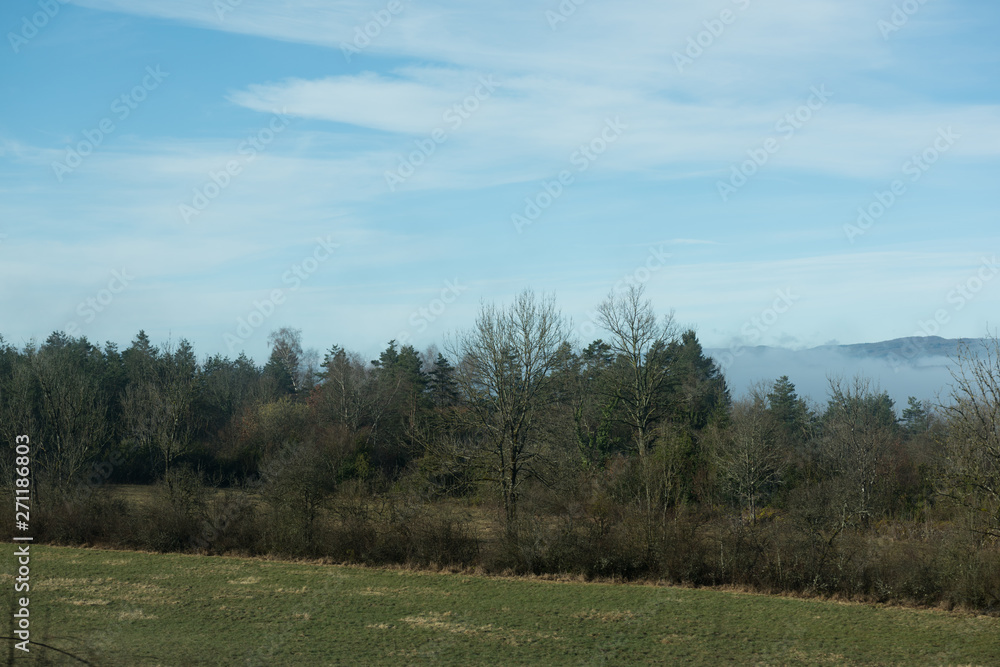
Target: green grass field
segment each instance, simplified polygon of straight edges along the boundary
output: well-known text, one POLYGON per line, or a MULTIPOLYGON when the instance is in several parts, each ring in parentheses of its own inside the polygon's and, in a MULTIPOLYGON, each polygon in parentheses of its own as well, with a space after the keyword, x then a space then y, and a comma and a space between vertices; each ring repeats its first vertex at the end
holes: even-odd
MULTIPOLYGON (((62 648, 97 665, 568 664, 661 664, 668 661, 702 664, 1000 664, 1000 619, 948 613, 665 587, 517 580, 189 555, 152 554, 36 546, 32 548, 31 638, 62 648)), ((32 657, 14 664, 39 664, 44 652, 53 664, 84 664, 35 646, 32 657)), ((3 591, 12 591, 13 547, 6 545, 3 550, 3 591)), ((4 636, 11 612, 4 611, 4 636)))

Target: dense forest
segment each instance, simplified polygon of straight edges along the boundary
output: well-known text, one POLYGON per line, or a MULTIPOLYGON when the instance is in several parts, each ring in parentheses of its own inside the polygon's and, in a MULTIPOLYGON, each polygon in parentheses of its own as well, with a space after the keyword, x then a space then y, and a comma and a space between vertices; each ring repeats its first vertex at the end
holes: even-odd
POLYGON ((187 340, 157 344, 141 331, 125 350, 54 332, 44 343, 15 348, 0 339, 0 435, 7 453, 0 462, 3 485, 12 492, 15 436, 28 433, 32 441, 33 527, 38 539, 65 544, 95 544, 156 550, 279 555, 336 561, 668 581, 996 610, 1000 608, 1000 344, 960 353, 951 395, 939 405, 912 398, 902 411, 867 378, 831 378, 826 405, 809 405, 786 376, 750 387, 736 401, 718 365, 704 353, 694 331, 680 329, 632 287, 609 297, 598 310, 603 339, 575 343, 553 298, 524 291, 509 305, 483 305, 474 325, 426 352, 390 341, 378 358, 369 361, 333 343, 321 358, 302 349, 300 331, 285 328, 270 334, 270 359, 261 367, 245 356, 200 358, 187 340))

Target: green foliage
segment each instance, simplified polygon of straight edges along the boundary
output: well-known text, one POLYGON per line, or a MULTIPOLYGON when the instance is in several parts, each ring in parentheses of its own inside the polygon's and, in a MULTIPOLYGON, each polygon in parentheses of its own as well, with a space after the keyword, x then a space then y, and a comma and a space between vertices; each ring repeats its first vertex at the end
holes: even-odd
POLYGON ((664 354, 664 363, 670 364, 673 381, 670 388, 670 402, 672 406, 672 422, 681 424, 694 431, 702 429, 710 423, 723 417, 731 402, 730 393, 721 370, 712 358, 706 356, 694 331, 688 330, 683 333, 680 340, 671 342, 664 354))
POLYGON ((909 395, 908 400, 908 406, 902 411, 901 420, 902 425, 910 434, 917 435, 926 433, 931 428, 933 417, 931 408, 929 402, 919 400, 915 397, 909 395))
POLYGON ((770 412, 783 429, 787 437, 793 438, 807 434, 810 423, 810 417, 808 407, 805 402, 796 393, 795 385, 789 380, 788 376, 782 376, 776 380, 767 396, 768 408, 770 412))
POLYGON ((438 408, 450 408, 458 405, 460 398, 459 388, 455 380, 455 369, 443 354, 438 353, 436 358, 427 378, 427 389, 432 404, 438 408))

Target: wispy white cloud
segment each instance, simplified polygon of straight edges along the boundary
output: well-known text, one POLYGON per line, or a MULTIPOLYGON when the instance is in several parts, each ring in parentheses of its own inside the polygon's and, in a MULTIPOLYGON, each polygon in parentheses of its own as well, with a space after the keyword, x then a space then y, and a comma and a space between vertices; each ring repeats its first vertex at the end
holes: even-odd
MULTIPOLYGON (((953 126, 970 139, 956 147, 955 155, 994 156, 1000 154, 1000 110, 997 106, 930 103, 902 108, 892 102, 894 90, 879 91, 868 82, 874 73, 897 65, 891 44, 881 38, 876 23, 887 11, 877 3, 719 1, 696 5, 649 6, 646 2, 586 3, 553 30, 545 12, 559 11, 558 3, 540 2, 514 7, 496 0, 479 4, 474 14, 453 1, 403 2, 403 9, 365 50, 366 64, 381 66, 374 54, 406 59, 394 72, 263 82, 230 93, 231 102, 262 112, 285 108, 298 116, 417 137, 448 126, 442 116, 473 91, 480 76, 495 76, 503 85, 449 141, 451 145, 406 188, 465 187, 539 178, 593 134, 605 117, 620 116, 630 127, 619 148, 602 160, 602 169, 655 173, 661 178, 702 173, 713 168, 723 173, 776 132, 776 123, 804 102, 812 86, 827 86, 835 96, 771 161, 776 168, 811 170, 841 176, 881 178, 929 141, 940 126, 953 126), (733 18, 683 73, 674 63, 725 9, 733 18)), ((151 3, 128 0, 81 0, 89 7, 175 19, 211 29, 325 46, 337 50, 382 7, 362 2, 338 3, 335 9, 310 0, 244 1, 220 18, 212 4, 193 0, 151 3)), ((413 147, 403 140, 396 150, 403 155, 413 147)), ((930 11, 907 26, 915 30, 930 11)))
MULTIPOLYGON (((244 0, 220 16, 211 0, 74 0, 76 5, 196 27, 208 43, 216 31, 326 48, 328 61, 310 63, 307 75, 282 66, 264 74, 220 67, 208 101, 219 117, 284 109, 299 121, 244 168, 188 225, 178 212, 228 161, 241 158, 234 138, 213 137, 183 121, 143 134, 117 136, 58 185, 49 166, 65 151, 18 135, 0 136, 0 219, 8 222, 0 252, 0 282, 0 312, 34 311, 38 327, 53 327, 118 264, 141 266, 142 278, 91 331, 117 339, 140 326, 185 329, 214 342, 322 234, 335 234, 346 249, 273 320, 331 333, 350 346, 372 351, 447 277, 465 280, 473 294, 434 326, 451 328, 472 315, 480 297, 503 300, 526 285, 557 291, 566 312, 582 318, 659 238, 677 256, 650 280, 650 294, 661 309, 673 307, 710 342, 726 343, 783 288, 801 289, 802 302, 767 334, 777 341, 823 342, 835 336, 848 341, 908 335, 929 301, 939 302, 977 259, 956 247, 885 251, 884 231, 941 225, 940 236, 962 228, 949 220, 990 214, 986 197, 948 211, 950 230, 919 206, 941 191, 927 181, 927 198, 899 206, 865 239, 864 254, 852 254, 840 228, 873 191, 899 175, 902 162, 931 144, 939 127, 951 127, 963 136, 943 162, 942 178, 971 190, 988 181, 1000 152, 1000 107, 991 98, 939 93, 926 81, 945 82, 955 64, 936 62, 943 48, 902 48, 918 37, 941 39, 966 28, 951 21, 957 2, 929 2, 898 39, 883 40, 875 24, 891 3, 795 0, 690 3, 586 2, 553 29, 545 12, 559 10, 555 0, 516 4, 488 0, 471 9, 452 0, 402 1, 403 9, 349 64, 340 51, 384 4, 370 1, 244 0), (777 132, 776 123, 804 103, 813 86, 826 86, 834 96, 775 153, 757 178, 785 193, 721 204, 710 184, 777 132), (615 117, 628 129, 523 238, 510 229, 508 216, 615 117), (384 177, 440 128, 448 137, 394 193, 384 177), (725 8, 737 18, 681 71, 674 62, 725 8), (456 127, 447 112, 474 94, 484 76, 499 85, 456 127), (36 257, 45 257, 46 273, 25 282, 36 257), (794 191, 812 177, 820 194, 794 191)), ((956 335, 969 335, 999 299, 986 290, 954 319, 956 335)), ((970 80, 981 55, 955 47, 956 78, 970 80)), ((444 328, 426 331, 430 343, 444 328)))
MULTIPOLYGON (((807 123, 787 122, 812 94, 809 86, 795 96, 742 105, 738 114, 720 104, 672 102, 633 90, 561 81, 546 84, 535 77, 501 79, 503 85, 448 140, 461 148, 430 166, 464 173, 487 164, 523 163, 527 179, 545 174, 529 167, 567 158, 572 151, 596 137, 605 118, 619 118, 628 127, 619 146, 601 161, 602 168, 616 170, 680 169, 685 172, 714 162, 721 173, 748 159, 747 151, 759 150, 767 139, 776 139, 782 148, 770 161, 777 168, 806 169, 852 177, 881 177, 896 171, 909 156, 918 155, 933 143, 940 129, 953 128, 961 137, 951 155, 961 157, 994 157, 1000 155, 1000 106, 939 106, 906 110, 876 109, 835 102, 842 91, 830 90, 832 101, 811 115, 807 123)), ((309 82, 300 80, 252 87, 231 95, 234 102, 258 110, 280 107, 312 118, 424 137, 436 128, 449 129, 446 113, 476 85, 464 90, 452 81, 428 83, 414 77, 405 81, 365 75, 309 82), (398 115, 400 107, 413 111, 398 115)), ((400 151, 412 149, 407 141, 399 141, 400 151)))

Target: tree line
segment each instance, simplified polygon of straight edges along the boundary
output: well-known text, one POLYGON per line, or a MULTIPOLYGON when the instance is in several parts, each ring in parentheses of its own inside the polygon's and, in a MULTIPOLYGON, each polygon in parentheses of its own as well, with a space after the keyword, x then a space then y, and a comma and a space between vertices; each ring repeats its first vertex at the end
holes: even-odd
MULTIPOLYGON (((797 590, 995 607, 1000 593, 1000 434, 1000 344, 959 354, 950 398, 938 405, 912 398, 899 417, 889 395, 866 378, 832 378, 825 406, 806 403, 787 376, 756 384, 734 401, 721 369, 703 350, 694 331, 678 328, 671 314, 659 316, 639 286, 612 293, 596 311, 604 336, 585 345, 569 340, 569 326, 553 298, 524 290, 509 305, 483 304, 474 325, 426 352, 391 341, 374 361, 333 344, 322 356, 302 349, 301 332, 286 327, 269 336, 270 356, 262 367, 246 356, 198 358, 187 340, 156 345, 141 331, 125 350, 58 333, 18 349, 0 340, 0 439, 12 451, 15 435, 29 433, 34 445, 34 490, 44 536, 56 542, 103 542, 147 548, 307 554, 365 562, 451 563, 493 571, 578 572, 591 576, 650 577, 695 583, 736 583, 777 590, 797 590), (123 484, 146 485, 157 502, 143 503, 115 492, 123 484)), ((5 486, 13 482, 10 454, 0 464, 5 486)))

